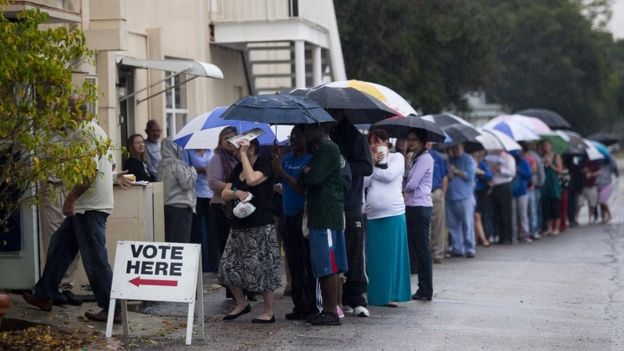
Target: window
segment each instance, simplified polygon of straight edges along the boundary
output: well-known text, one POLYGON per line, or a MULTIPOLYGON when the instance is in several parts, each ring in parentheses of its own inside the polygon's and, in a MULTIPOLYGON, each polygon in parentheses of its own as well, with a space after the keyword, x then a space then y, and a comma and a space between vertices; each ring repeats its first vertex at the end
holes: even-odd
MULTIPOLYGON (((96 100, 92 102, 87 103, 86 106, 87 112, 88 112, 94 115, 97 115, 97 93, 96 94, 96 100)), ((97 92, 98 86, 97 77, 93 76, 88 76, 84 79, 88 82, 94 85, 97 92)))
MULTIPOLYGON (((179 74, 179 75, 171 77, 166 80, 166 119, 168 136, 172 137, 188 122, 188 109, 186 95, 186 84, 179 84, 187 79, 184 74, 179 74)), ((172 72, 165 72, 166 76, 173 74, 172 72)))

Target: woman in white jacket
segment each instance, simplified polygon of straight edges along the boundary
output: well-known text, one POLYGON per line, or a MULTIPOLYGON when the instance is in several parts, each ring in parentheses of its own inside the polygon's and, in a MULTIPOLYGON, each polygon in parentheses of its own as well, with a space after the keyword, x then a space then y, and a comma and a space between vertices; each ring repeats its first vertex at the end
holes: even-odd
POLYGON ((366 204, 367 226, 366 249, 366 269, 369 280, 368 293, 368 303, 374 305, 396 307, 396 302, 411 301, 410 269, 405 216, 405 205, 402 193, 402 184, 405 167, 405 163, 403 155, 399 153, 388 153, 388 135, 384 129, 374 129, 368 135, 374 166, 373 174, 365 179, 367 190, 366 204))

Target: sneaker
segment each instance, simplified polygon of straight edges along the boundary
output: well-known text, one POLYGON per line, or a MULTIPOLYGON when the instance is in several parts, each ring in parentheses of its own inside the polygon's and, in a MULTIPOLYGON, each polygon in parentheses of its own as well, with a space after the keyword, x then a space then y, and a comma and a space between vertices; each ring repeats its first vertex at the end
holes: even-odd
POLYGON ((369 317, 369 311, 366 307, 362 306, 358 306, 354 308, 353 313, 356 317, 369 317))
POLYGON ((342 308, 339 306, 337 306, 337 314, 340 319, 342 319, 346 316, 345 315, 342 308))
POLYGON ((534 241, 529 237, 524 237, 520 239, 521 242, 526 243, 531 243, 534 241))
POLYGON ((531 236, 531 238, 535 241, 541 239, 541 235, 537 233, 531 236))
POLYGON ((473 258, 475 257, 475 253, 473 252, 469 252, 464 256, 467 258, 473 258))
POLYGON ((348 305, 343 305, 342 308, 344 314, 353 314, 354 311, 352 307, 348 305))
POLYGON ((341 325, 341 323, 340 319, 338 315, 334 313, 324 311, 324 312, 321 313, 315 316, 315 318, 314 318, 309 321, 312 325, 329 326, 334 326, 341 325))

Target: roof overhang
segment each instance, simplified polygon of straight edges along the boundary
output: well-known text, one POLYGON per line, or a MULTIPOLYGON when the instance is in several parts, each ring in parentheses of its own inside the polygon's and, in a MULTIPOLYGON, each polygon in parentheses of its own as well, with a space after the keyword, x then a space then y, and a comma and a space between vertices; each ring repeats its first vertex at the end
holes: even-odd
POLYGON ((189 60, 171 59, 157 60, 137 59, 125 56, 117 56, 116 60, 117 64, 142 69, 152 69, 170 72, 165 78, 146 87, 120 98, 120 102, 128 99, 143 91, 153 87, 170 78, 184 74, 190 77, 179 83, 166 89, 150 95, 146 98, 137 100, 137 105, 155 96, 162 94, 168 90, 186 83, 198 77, 202 77, 218 79, 223 79, 223 73, 220 68, 215 65, 195 60, 189 60))
POLYGON ((234 21, 214 21, 214 39, 213 43, 228 46, 232 46, 238 43, 269 42, 294 41, 301 40, 325 48, 330 48, 330 40, 329 31, 325 28, 304 19, 295 18, 272 20, 234 21))
POLYGON ((200 77, 205 77, 219 79, 223 79, 223 73, 220 68, 215 65, 195 60, 189 60, 171 59, 157 60, 137 59, 125 56, 117 56, 117 63, 126 66, 144 69, 153 69, 178 73, 190 74, 200 77))

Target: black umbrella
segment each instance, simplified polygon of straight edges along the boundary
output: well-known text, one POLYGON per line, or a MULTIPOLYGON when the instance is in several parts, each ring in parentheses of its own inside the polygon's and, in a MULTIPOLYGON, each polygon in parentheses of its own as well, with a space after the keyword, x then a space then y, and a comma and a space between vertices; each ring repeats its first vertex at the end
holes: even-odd
POLYGON ((346 118, 353 124, 371 124, 399 114, 374 97, 362 91, 349 87, 336 87, 320 86, 322 87, 306 90, 300 89, 296 89, 290 94, 304 96, 309 99, 316 102, 331 113, 337 110, 341 110, 346 118))
POLYGON ((452 139, 452 143, 449 145, 460 143, 468 143, 466 142, 478 143, 476 137, 482 135, 476 129, 470 126, 462 124, 456 123, 442 128, 443 131, 452 139))
POLYGON ((427 141, 434 142, 443 142, 446 138, 443 130, 432 122, 425 120, 420 117, 413 115, 409 115, 405 117, 398 116, 389 118, 374 124, 374 127, 379 127, 385 129, 388 133, 390 137, 394 137, 396 138, 406 136, 411 129, 417 129, 424 130, 426 133, 427 141))
POLYGON ((260 122, 279 125, 307 124, 329 122, 336 122, 329 113, 315 102, 303 97, 295 96, 287 94, 269 94, 265 95, 248 96, 240 100, 233 104, 223 113, 221 117, 227 120, 234 120, 260 122))
POLYGON ((452 125, 457 124, 461 124, 469 126, 474 127, 471 123, 456 115, 447 112, 443 112, 445 113, 427 115, 422 117, 423 118, 430 121, 443 128, 452 125))
POLYGON ((555 112, 550 110, 537 108, 531 108, 515 112, 517 114, 537 118, 541 120, 552 129, 570 129, 571 126, 562 116, 555 112))
POLYGON ((608 146, 611 145, 618 143, 622 138, 614 134, 607 132, 597 132, 599 133, 595 133, 588 136, 587 139, 599 142, 603 144, 608 146))

